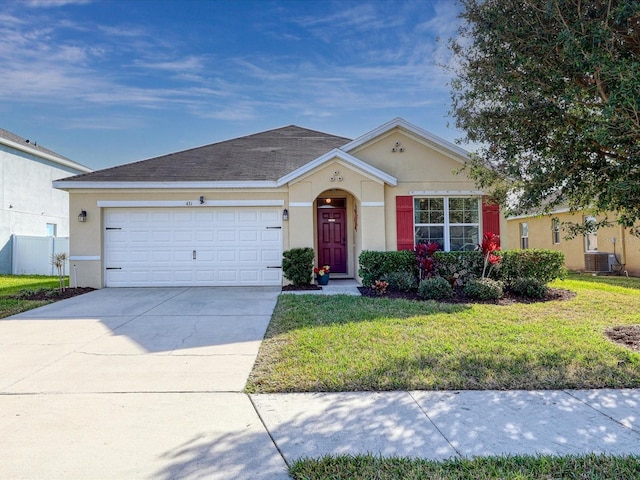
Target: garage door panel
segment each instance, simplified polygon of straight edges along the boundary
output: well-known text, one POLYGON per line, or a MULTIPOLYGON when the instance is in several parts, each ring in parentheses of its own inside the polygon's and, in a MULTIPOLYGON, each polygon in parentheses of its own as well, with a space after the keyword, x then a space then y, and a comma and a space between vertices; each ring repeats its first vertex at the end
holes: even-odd
POLYGON ((243 250, 239 251, 239 261, 242 263, 253 263, 255 264, 258 260, 259 255, 258 250, 250 250, 246 249, 248 250, 243 250))
POLYGON ((260 211, 260 220, 261 224, 266 226, 275 225, 279 225, 280 221, 280 212, 276 210, 271 210, 267 211, 260 211))
POLYGON ((222 283, 237 283, 239 279, 238 278, 238 271, 234 269, 235 270, 229 270, 221 269, 217 271, 218 277, 218 281, 222 283))
POLYGON ((236 242, 237 232, 238 231, 229 229, 220 229, 214 233, 215 241, 220 242, 236 242))
POLYGON ((282 254, 281 254, 280 250, 276 249, 262 249, 260 252, 261 256, 260 258, 262 262, 269 263, 271 266, 280 264, 282 254))
POLYGON ((250 283, 256 283, 259 281, 260 277, 259 272, 255 270, 241 270, 240 273, 240 280, 241 282, 250 283))
POLYGON ((119 208, 105 209, 105 262, 107 286, 236 285, 280 285, 282 280, 281 268, 266 268, 280 265, 282 254, 281 212, 278 208, 232 207, 203 207, 194 209, 174 208, 119 208), (122 269, 112 271, 109 267, 122 269))
POLYGON ((259 236, 259 232, 258 232, 254 230, 242 230, 238 232, 238 242, 253 243, 257 243, 259 236))
POLYGON ((149 220, 155 224, 159 224, 163 223, 167 224, 171 222, 171 214, 169 211, 159 210, 151 210, 149 213, 149 220))
POLYGON ((188 242, 190 244, 192 244, 194 240, 194 236, 192 231, 190 230, 179 230, 173 232, 173 239, 171 239, 175 242, 182 243, 188 242))
POLYGON ((249 224, 254 225, 258 224, 259 219, 259 215, 257 211, 239 211, 237 215, 237 219, 239 224, 249 224))
POLYGON ((213 242, 214 240, 214 232, 210 230, 199 230, 195 232, 195 240, 200 243, 203 242, 213 242))
POLYGON ((235 225, 236 221, 236 213, 231 210, 226 211, 220 211, 216 212, 215 218, 215 222, 221 225, 226 226, 231 225, 235 225))
POLYGON ((171 243, 171 238, 172 232, 167 229, 165 230, 153 230, 149 231, 149 239, 155 243, 171 243))

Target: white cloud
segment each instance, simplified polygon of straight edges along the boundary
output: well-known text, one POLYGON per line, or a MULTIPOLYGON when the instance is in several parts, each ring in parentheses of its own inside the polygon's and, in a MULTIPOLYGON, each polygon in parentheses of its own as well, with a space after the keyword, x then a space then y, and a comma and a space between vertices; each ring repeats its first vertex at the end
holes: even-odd
POLYGON ((203 70, 203 59, 194 55, 191 55, 184 58, 178 58, 171 60, 158 61, 146 60, 134 60, 133 65, 137 67, 153 70, 171 71, 178 72, 197 72, 203 70))
POLYGON ((93 0, 24 0, 24 4, 29 7, 38 8, 52 8, 65 6, 70 5, 86 5, 92 3, 93 0))

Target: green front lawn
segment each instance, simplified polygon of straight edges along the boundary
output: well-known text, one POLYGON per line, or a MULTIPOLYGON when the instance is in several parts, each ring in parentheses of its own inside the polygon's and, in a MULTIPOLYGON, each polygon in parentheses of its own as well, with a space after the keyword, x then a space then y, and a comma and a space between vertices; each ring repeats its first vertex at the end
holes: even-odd
POLYGON ((510 389, 615 388, 640 386, 640 354, 609 341, 603 333, 608 326, 640 324, 640 279, 572 275, 568 280, 555 282, 552 286, 572 290, 578 294, 572 300, 506 305, 476 304, 458 305, 364 297, 296 295, 281 295, 246 390, 253 393, 280 392, 389 390, 510 389))
MULTIPOLYGON (((38 301, 13 298, 16 294, 26 290, 54 289, 59 287, 58 277, 34 275, 0 275, 0 319, 50 303, 55 300, 38 300, 38 301)), ((66 281, 68 285, 68 277, 66 281)))
POLYGON ((466 459, 454 459, 442 462, 419 459, 399 458, 383 458, 371 456, 355 456, 324 457, 320 459, 305 459, 297 461, 289 470, 292 477, 297 480, 321 480, 331 479, 367 480, 372 479, 383 480, 431 479, 446 480, 481 479, 543 480, 554 479, 630 479, 640 478, 640 456, 614 456, 590 454, 581 456, 523 456, 493 457, 466 459))

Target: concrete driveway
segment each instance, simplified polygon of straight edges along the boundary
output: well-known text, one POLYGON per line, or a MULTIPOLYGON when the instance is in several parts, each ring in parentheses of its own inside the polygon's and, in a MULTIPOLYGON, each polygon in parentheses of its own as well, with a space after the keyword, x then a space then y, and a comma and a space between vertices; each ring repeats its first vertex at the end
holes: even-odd
POLYGON ((286 467, 247 395, 241 393, 253 364, 279 294, 279 288, 143 288, 103 289, 0 320, 0 432, 4 440, 0 455, 0 478, 287 478, 286 467))

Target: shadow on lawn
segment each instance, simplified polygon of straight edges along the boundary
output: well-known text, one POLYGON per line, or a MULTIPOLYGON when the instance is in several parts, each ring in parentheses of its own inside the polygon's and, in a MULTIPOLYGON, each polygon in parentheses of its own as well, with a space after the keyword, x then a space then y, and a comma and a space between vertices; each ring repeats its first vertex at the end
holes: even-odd
POLYGON ((440 303, 433 301, 414 301, 399 299, 357 297, 344 295, 328 296, 306 295, 287 296, 280 296, 269 326, 264 338, 269 339, 289 331, 293 330, 359 322, 389 322, 390 320, 442 314, 456 314, 471 309, 473 305, 440 303))

